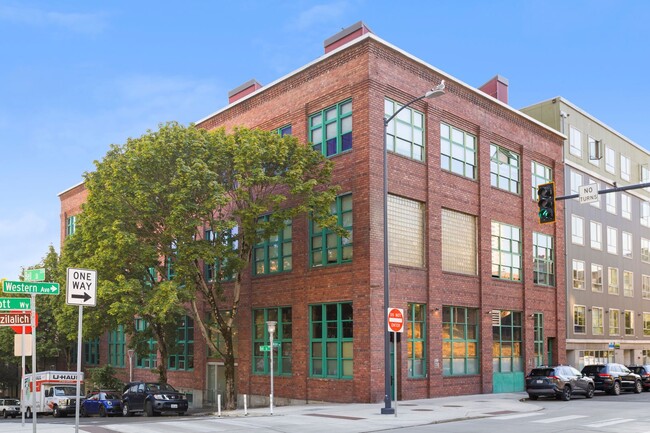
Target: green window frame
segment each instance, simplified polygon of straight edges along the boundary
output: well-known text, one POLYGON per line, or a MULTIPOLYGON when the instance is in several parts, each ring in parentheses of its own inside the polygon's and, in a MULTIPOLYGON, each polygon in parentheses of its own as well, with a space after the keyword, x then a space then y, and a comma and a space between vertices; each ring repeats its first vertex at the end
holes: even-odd
POLYGON ((538 186, 544 184, 552 182, 552 169, 549 167, 536 161, 531 161, 532 193, 532 201, 538 201, 538 186))
POLYGON ((66 236, 69 236, 75 233, 76 229, 76 215, 73 215, 66 218, 66 236))
MULTIPOLYGON (((389 122, 386 129, 386 142, 387 150, 407 157, 419 161, 425 161, 425 143, 424 114, 410 107, 401 110, 398 115, 389 122)), ((384 104, 385 119, 387 119, 400 109, 403 105, 386 97, 384 104)))
POLYGON ((546 286, 555 286, 555 276, 554 269, 555 265, 554 256, 554 250, 553 237, 542 233, 533 232, 533 280, 535 284, 546 286))
POLYGON ((310 335, 310 355, 309 376, 320 378, 351 379, 353 375, 353 306, 351 302, 333 303, 310 305, 309 309, 310 335))
POLYGON ((523 340, 522 323, 522 312, 500 310, 493 313, 493 372, 521 372, 524 368, 524 363, 522 353, 523 340))
POLYGON ((476 179, 477 163, 477 141, 475 136, 445 123, 441 123, 440 131, 441 137, 441 169, 472 179, 476 179))
POLYGON ((286 125, 277 129, 276 132, 282 137, 286 135, 292 135, 292 125, 290 124, 288 125, 286 125))
POLYGON ((479 345, 479 314, 478 309, 472 308, 449 306, 443 306, 442 313, 443 317, 442 322, 442 340, 443 376, 451 376, 479 374, 480 370, 479 345))
POLYGON ((100 359, 100 341, 98 337, 94 339, 88 340, 84 342, 84 349, 83 347, 84 355, 84 361, 86 365, 99 365, 100 359))
POLYGON ((317 267, 347 263, 352 261, 353 249, 353 207, 352 194, 346 194, 337 197, 335 202, 331 205, 331 213, 337 217, 338 224, 349 232, 349 236, 344 238, 339 236, 332 230, 320 227, 316 222, 310 220, 310 262, 312 267, 317 267))
POLYGON ((521 182, 520 177, 521 168, 520 167, 520 155, 508 149, 492 143, 490 145, 490 164, 491 186, 519 195, 521 182))
POLYGON ((427 315, 426 304, 410 303, 407 306, 407 346, 408 368, 408 377, 415 378, 421 378, 426 377, 427 371, 427 356, 426 319, 427 315))
POLYGON ((125 355, 126 339, 123 325, 118 325, 118 327, 108 333, 108 354, 109 364, 115 367, 125 367, 125 355))
POLYGON ((521 254, 522 249, 521 240, 521 228, 499 222, 493 221, 491 225, 492 270, 492 277, 495 278, 521 282, 522 261, 521 254))
POLYGON ((186 315, 181 321, 177 330, 175 353, 168 357, 168 369, 178 371, 192 371, 194 368, 194 326, 193 319, 186 315))
MULTIPOLYGON (((146 343, 148 347, 149 351, 148 355, 144 356, 136 356, 135 367, 145 369, 153 369, 157 367, 157 342, 152 336, 146 343)), ((135 324, 136 332, 143 332, 149 327, 148 322, 144 319, 136 319, 135 324)))
POLYGON ((352 149, 352 100, 348 99, 332 106, 328 107, 321 111, 314 113, 309 116, 309 139, 314 150, 328 157, 333 156, 352 149))
POLYGON ((279 376, 281 375, 288 376, 292 375, 292 307, 272 307, 274 308, 253 309, 253 357, 252 370, 253 374, 266 375, 270 374, 270 351, 262 351, 262 346, 270 346, 270 338, 267 323, 269 321, 277 321, 274 337, 274 360, 273 358, 274 375, 279 376))
POLYGON ((544 358, 544 334, 543 317, 543 313, 533 313, 534 329, 534 358, 535 366, 545 365, 544 358))
MULTIPOLYGON (((276 234, 272 235, 256 244, 253 250, 253 275, 273 274, 292 270, 292 220, 287 220, 283 229, 276 234)), ((259 218, 259 221, 266 222, 270 219, 268 215, 259 218)))
MULTIPOLYGON (((205 263, 204 266, 204 277, 207 282, 214 282, 217 275, 221 275, 220 282, 229 282, 235 280, 235 273, 227 275, 221 269, 227 265, 227 259, 224 260, 216 259, 213 264, 205 263)), ((229 247, 236 251, 238 248, 238 243, 239 227, 235 226, 226 234, 223 240, 229 247)), ((213 243, 218 241, 212 229, 206 229, 204 232, 204 239, 213 243)))

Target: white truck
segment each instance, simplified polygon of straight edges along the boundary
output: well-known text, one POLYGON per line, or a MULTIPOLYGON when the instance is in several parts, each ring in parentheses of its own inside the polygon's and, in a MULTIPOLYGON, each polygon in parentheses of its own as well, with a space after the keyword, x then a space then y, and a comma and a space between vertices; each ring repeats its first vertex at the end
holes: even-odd
MULTIPOLYGON (((22 388, 22 402, 25 411, 26 417, 29 418, 35 413, 40 414, 51 414, 55 417, 59 417, 75 413, 76 403, 76 396, 77 372, 55 371, 45 371, 25 375, 22 388), (34 382, 33 378, 35 378, 35 395, 33 395, 34 386, 34 382), (35 401, 33 404, 33 397, 35 397, 35 401)), ((83 373, 80 373, 80 402, 83 398, 83 373)))

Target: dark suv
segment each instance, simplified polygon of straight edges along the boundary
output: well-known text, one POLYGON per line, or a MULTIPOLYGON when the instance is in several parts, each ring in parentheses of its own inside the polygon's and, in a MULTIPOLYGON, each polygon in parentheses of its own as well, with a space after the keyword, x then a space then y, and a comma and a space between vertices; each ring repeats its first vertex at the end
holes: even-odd
POLYGON ((630 370, 637 374, 641 377, 642 384, 645 391, 650 391, 650 365, 630 365, 632 366, 627 366, 630 370))
POLYGON ((124 388, 122 398, 122 415, 129 416, 135 412, 143 412, 147 416, 152 416, 164 412, 174 412, 182 416, 188 409, 188 402, 184 394, 176 390, 170 385, 162 383, 144 382, 129 382, 124 388))
POLYGON ((574 367, 558 365, 560 366, 540 366, 532 369, 526 378, 526 390, 531 400, 537 400, 539 396, 553 396, 559 399, 566 401, 570 400, 573 394, 579 394, 583 395, 587 398, 593 398, 595 387, 594 381, 584 375, 574 367))
POLYGON ((632 372, 624 365, 616 363, 610 363, 606 364, 600 364, 588 365, 583 368, 581 372, 593 379, 597 390, 602 390, 614 395, 619 395, 622 390, 634 391, 636 393, 640 393, 643 388, 641 377, 637 374, 632 372))

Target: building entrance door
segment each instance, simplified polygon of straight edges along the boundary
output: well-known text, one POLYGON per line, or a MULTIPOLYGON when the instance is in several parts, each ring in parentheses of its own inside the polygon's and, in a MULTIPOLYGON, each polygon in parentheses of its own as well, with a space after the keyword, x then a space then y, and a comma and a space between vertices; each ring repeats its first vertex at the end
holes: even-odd
POLYGON ((224 405, 225 389, 225 371, 223 363, 208 363, 207 367, 207 389, 206 404, 212 406, 216 406, 218 400, 217 396, 221 393, 222 399, 222 406, 224 405))

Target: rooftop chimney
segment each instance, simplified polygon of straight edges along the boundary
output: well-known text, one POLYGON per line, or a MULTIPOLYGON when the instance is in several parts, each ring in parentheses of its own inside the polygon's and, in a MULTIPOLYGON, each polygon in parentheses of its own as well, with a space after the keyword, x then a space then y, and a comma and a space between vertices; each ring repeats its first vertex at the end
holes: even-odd
POLYGON ((367 26, 361 21, 359 21, 351 26, 342 30, 324 41, 325 54, 343 45, 348 42, 357 38, 367 33, 372 33, 371 29, 367 26))
POLYGON ((254 79, 252 79, 228 92, 228 98, 229 104, 234 102, 248 95, 261 88, 263 86, 254 79))
POLYGON ((506 78, 499 75, 497 75, 491 79, 478 89, 506 104, 508 104, 508 81, 506 78))

